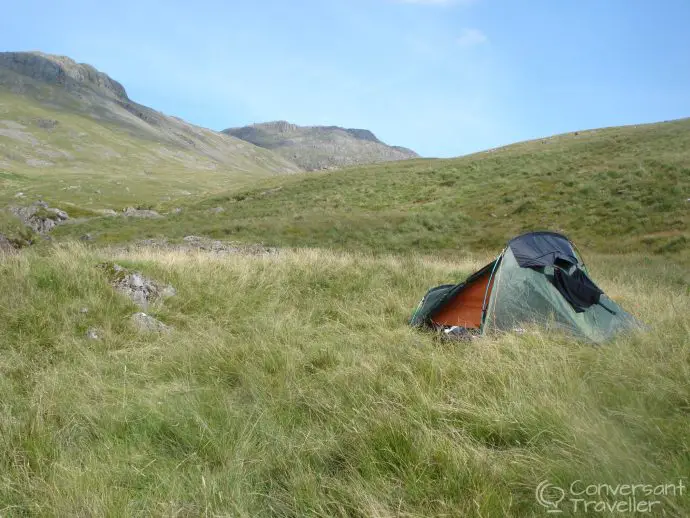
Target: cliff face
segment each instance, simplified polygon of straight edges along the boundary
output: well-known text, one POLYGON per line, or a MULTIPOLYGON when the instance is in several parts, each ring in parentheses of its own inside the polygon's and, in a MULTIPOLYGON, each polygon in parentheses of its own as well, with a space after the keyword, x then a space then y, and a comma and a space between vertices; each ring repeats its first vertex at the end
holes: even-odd
POLYGON ((99 71, 90 65, 77 63, 73 60, 64 56, 55 56, 37 52, 6 52, 0 54, 0 68, 12 71, 40 82, 62 86, 69 90, 75 90, 81 87, 89 88, 101 94, 125 101, 129 100, 124 87, 106 74, 99 71))

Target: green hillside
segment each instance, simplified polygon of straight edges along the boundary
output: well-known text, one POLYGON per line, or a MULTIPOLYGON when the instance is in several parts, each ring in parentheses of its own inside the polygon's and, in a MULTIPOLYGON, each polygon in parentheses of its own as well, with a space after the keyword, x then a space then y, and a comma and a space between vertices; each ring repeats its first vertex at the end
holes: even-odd
POLYGON ((336 173, 314 173, 274 178, 193 203, 173 201, 166 208, 181 207, 185 210, 162 221, 134 221, 127 223, 102 219, 58 229, 56 235, 66 237, 91 232, 101 243, 159 236, 174 238, 195 234, 283 246, 311 246, 390 251, 496 250, 518 232, 542 228, 563 231, 584 249, 605 252, 683 253, 690 242, 689 226, 690 196, 690 118, 672 122, 586 131, 531 141, 455 159, 403 161, 344 170, 336 173), (208 212, 220 206, 224 211, 208 212))
POLYGON ((65 57, 36 53, 0 53, 0 207, 42 197, 65 205, 64 209, 119 209, 129 205, 157 203, 166 199, 229 189, 260 177, 299 171, 298 167, 274 153, 238 139, 209 130, 163 114, 129 99, 123 87, 103 73, 65 57))

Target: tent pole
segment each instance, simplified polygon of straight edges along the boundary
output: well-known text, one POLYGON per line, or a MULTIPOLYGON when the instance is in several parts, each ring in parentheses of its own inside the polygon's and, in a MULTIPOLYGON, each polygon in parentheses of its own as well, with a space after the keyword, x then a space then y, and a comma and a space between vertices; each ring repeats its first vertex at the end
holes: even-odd
POLYGON ((497 256, 493 267, 485 290, 485 294, 483 299, 482 310, 481 327, 483 328, 486 315, 486 312, 488 308, 487 298, 493 277, 496 270, 503 256, 505 249, 497 256))

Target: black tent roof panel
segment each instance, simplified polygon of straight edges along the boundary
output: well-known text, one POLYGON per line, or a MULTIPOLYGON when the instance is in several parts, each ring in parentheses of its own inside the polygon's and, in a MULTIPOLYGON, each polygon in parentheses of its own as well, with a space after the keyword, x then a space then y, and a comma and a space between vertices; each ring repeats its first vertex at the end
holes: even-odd
POLYGON ((564 261, 570 264, 575 265, 580 262, 568 238, 561 234, 547 231, 530 232, 514 238, 508 243, 518 263, 521 267, 538 267, 551 266, 558 261, 564 261))

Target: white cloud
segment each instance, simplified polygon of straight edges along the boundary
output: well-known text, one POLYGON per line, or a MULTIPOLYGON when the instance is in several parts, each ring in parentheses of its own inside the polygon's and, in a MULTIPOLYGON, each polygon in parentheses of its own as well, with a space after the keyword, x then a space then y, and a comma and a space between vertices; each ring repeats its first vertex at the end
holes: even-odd
POLYGON ((457 40, 457 44, 464 48, 477 46, 488 42, 488 38, 481 30, 472 28, 464 28, 457 40))

